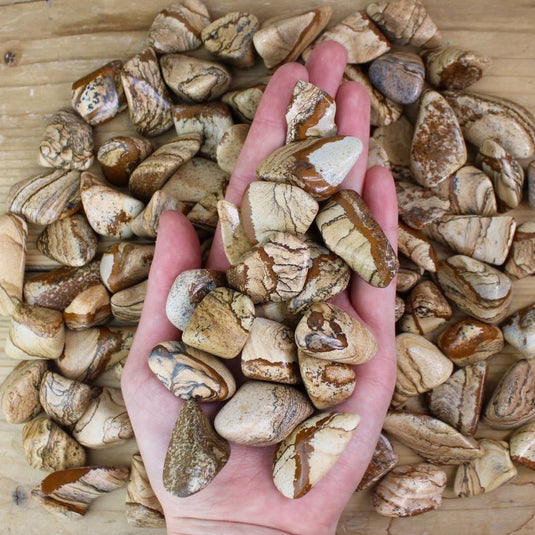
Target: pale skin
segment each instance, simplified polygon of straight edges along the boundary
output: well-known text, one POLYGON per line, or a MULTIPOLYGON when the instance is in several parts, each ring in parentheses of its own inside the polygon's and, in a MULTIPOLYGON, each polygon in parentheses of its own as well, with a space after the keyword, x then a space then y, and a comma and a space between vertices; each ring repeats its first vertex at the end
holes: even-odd
MULTIPOLYGON (((332 410, 356 413, 361 416, 361 422, 350 443, 332 470, 304 497, 294 500, 283 497, 276 489, 272 480, 273 447, 260 448, 232 445, 230 460, 211 484, 201 491, 187 498, 177 498, 167 492, 162 485, 163 463, 170 435, 182 402, 166 389, 148 368, 147 358, 150 350, 161 341, 179 339, 181 333, 170 324, 165 315, 165 305, 169 289, 177 275, 185 270, 201 267, 200 248, 195 232, 185 217, 177 212, 167 212, 161 216, 155 254, 149 278, 147 297, 133 346, 123 373, 122 389, 137 440, 152 486, 164 509, 168 533, 185 535, 220 534, 288 534, 325 535, 334 534, 341 514, 366 469, 374 450, 392 393, 396 375, 394 320, 395 282, 382 289, 372 287, 354 275, 347 290, 333 301, 365 323, 375 335, 379 348, 374 358, 356 368, 357 385, 352 397, 332 410)), ((394 182, 389 171, 377 166, 366 172, 366 160, 369 132, 369 99, 363 87, 353 81, 340 84, 347 57, 344 49, 336 43, 328 42, 316 47, 305 66, 297 63, 287 64, 276 71, 265 93, 230 181, 226 196, 229 201, 239 204, 245 187, 255 178, 255 169, 263 158, 285 143, 285 111, 294 85, 299 79, 310 81, 336 98, 338 134, 358 136, 364 143, 363 154, 345 179, 342 188, 355 190, 360 193, 392 244, 396 245, 397 225, 397 208, 394 182)), ((207 267, 224 270, 229 266, 217 233, 207 267)), ((213 409, 204 404, 207 413, 213 416, 213 409)))

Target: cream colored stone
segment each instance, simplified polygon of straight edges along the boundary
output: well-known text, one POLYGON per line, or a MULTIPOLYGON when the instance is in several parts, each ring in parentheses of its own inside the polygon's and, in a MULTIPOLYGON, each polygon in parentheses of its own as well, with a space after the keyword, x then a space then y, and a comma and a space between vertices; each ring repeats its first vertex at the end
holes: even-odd
POLYGON ((227 173, 231 174, 233 171, 246 139, 249 129, 249 125, 244 123, 240 123, 230 126, 225 132, 220 139, 216 148, 216 158, 218 166, 227 173))
POLYGON ((509 258, 505 266, 505 273, 513 279, 518 279, 535 274, 535 222, 529 221, 517 226, 510 252, 509 258))
POLYGON ((496 215, 497 211, 497 203, 493 185, 489 177, 482 171, 476 167, 469 165, 465 165, 458 170, 453 176, 448 179, 449 183, 449 198, 451 211, 455 214, 490 216, 496 215))
POLYGON ((505 340, 515 349, 521 353, 523 357, 530 359, 535 357, 535 303, 522 308, 510 316, 502 323, 501 327, 505 340))
POLYGON ((241 218, 240 209, 232 203, 225 200, 220 200, 217 205, 223 248, 228 262, 232 265, 239 263, 241 259, 251 248, 249 241, 246 236, 242 225, 241 218))
POLYGON ((111 316, 110 296, 103 284, 97 284, 83 291, 75 297, 68 307, 63 312, 63 317, 67 328, 74 330, 78 330, 90 328, 105 323, 111 316))
POLYGON ((429 272, 436 272, 438 268, 438 258, 431 242, 419 231, 409 227, 400 222, 398 224, 398 246, 399 252, 405 255, 417 266, 429 272))

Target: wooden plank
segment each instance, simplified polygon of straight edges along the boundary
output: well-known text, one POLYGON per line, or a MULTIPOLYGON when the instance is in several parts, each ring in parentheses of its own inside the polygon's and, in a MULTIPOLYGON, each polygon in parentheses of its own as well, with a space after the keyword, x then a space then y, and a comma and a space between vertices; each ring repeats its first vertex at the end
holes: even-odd
MULTIPOLYGON (((141 0, 94 0, 82 6, 74 0, 0 0, 0 213, 6 210, 5 201, 9 186, 40 171, 36 158, 37 147, 48 115, 70 104, 70 85, 76 79, 113 58, 127 59, 143 46, 147 30, 156 13, 171 2, 163 0, 148 2, 141 0)), ((532 2, 513 0, 506 2, 424 0, 429 12, 441 30, 447 43, 476 50, 492 57, 493 63, 487 74, 473 89, 514 99, 535 113, 535 42, 533 38, 534 15, 532 2)), ((534 532, 535 473, 521 467, 517 478, 510 484, 486 496, 460 500, 448 497, 438 511, 410 519, 387 519, 374 513, 369 493, 356 493, 344 511, 338 530, 339 535, 418 533, 444 534, 457 531, 461 533, 525 534, 534 532)), ((125 523, 123 510, 124 490, 97 500, 86 518, 78 523, 58 520, 28 498, 30 490, 44 475, 28 468, 23 455, 20 434, 22 426, 11 426, 0 420, 0 514, 4 532, 29 535, 45 533, 156 533, 152 530, 134 530, 125 523)), ((295 13, 328 3, 333 6, 333 23, 368 4, 370 0, 307 0, 250 2, 245 0, 206 0, 213 18, 234 10, 251 10, 262 20, 274 15, 295 13)), ((535 301, 535 277, 515 282, 512 311, 535 301)), ((97 130, 97 146, 110 136, 133 132, 125 112, 97 130)), ((488 391, 496 384, 500 376, 519 355, 507 348, 492 360, 488 391)), ((136 444, 132 441, 127 446, 90 454, 92 462, 127 462, 136 444)), ((28 270, 48 269, 54 264, 37 252, 34 243, 40 229, 32 226, 29 239, 28 270)), ((16 363, 0 353, 0 382, 16 363)), ((402 463, 413 462, 418 457, 397 443, 402 463)), ((534 213, 525 207, 514 212, 518 222, 533 219, 534 213)), ((508 434, 480 426, 480 436, 506 438, 508 434)), ((4 345, 9 321, 0 318, 0 349, 4 345)), ((267 71, 260 66, 235 80, 252 79, 267 71)))

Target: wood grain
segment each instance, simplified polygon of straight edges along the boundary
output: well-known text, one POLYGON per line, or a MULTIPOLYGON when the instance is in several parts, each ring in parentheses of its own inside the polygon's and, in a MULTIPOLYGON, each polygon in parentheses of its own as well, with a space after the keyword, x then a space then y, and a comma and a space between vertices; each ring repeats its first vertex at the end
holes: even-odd
MULTIPOLYGON (((0 212, 6 211, 5 198, 12 184, 39 171, 37 149, 48 116, 61 108, 70 106, 70 87, 73 81, 112 59, 127 59, 143 47, 148 28, 156 13, 171 2, 134 0, 93 0, 82 4, 74 0, 0 0, 0 212)), ((423 0, 448 43, 473 49, 492 57, 493 63, 487 75, 472 89, 511 98, 535 113, 535 41, 533 32, 535 4, 532 0, 487 1, 481 0, 423 0)), ((464 533, 504 535, 509 533, 526 534, 535 532, 535 473, 519 466, 519 475, 512 483, 488 495, 466 499, 447 497, 439 510, 410 519, 391 519, 379 516, 373 511, 368 493, 355 494, 345 510, 338 528, 338 535, 375 534, 464 533)), ((130 528, 124 518, 124 491, 118 491, 95 502, 86 518, 78 522, 60 521, 28 497, 30 490, 45 475, 28 467, 22 451, 21 427, 0 421, 0 515, 3 533, 30 535, 48 533, 112 533, 118 535, 130 533, 156 533, 160 531, 130 528)), ((368 4, 369 0, 307 0, 250 2, 245 0, 205 0, 214 19, 234 10, 249 10, 264 20, 270 16, 295 13, 328 3, 334 7, 333 23, 368 4)), ((535 281, 534 277, 514 283, 513 311, 535 301, 535 281)), ((97 128, 96 145, 112 135, 133 133, 124 112, 111 122, 97 128)), ((92 462, 127 462, 136 445, 133 441, 126 446, 90 454, 92 462)), ((518 356, 508 347, 492 361, 488 392, 495 385, 500 375, 518 356)), ((34 244, 39 228, 31 228, 28 270, 49 269, 53 264, 36 251, 34 244)), ((16 364, 0 353, 0 383, 16 364)), ((260 66, 235 78, 235 83, 254 78, 265 72, 260 66)), ((403 463, 414 461, 417 457, 402 446, 395 444, 403 463)), ((534 214, 524 206, 514 212, 519 222, 534 218, 534 214)), ((507 434, 480 426, 479 436, 505 438, 507 434)), ((0 319, 0 348, 4 345, 9 321, 0 319)), ((110 384, 116 381, 109 376, 102 380, 110 384)))

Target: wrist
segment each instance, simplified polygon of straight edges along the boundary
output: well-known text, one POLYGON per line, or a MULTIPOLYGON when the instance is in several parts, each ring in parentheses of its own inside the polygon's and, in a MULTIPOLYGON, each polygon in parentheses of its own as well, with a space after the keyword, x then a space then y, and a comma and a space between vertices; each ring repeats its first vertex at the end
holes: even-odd
POLYGON ((213 534, 223 535, 295 535, 291 532, 285 531, 254 524, 225 521, 197 519, 191 518, 166 518, 167 532, 168 535, 215 535, 213 534))

